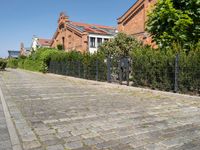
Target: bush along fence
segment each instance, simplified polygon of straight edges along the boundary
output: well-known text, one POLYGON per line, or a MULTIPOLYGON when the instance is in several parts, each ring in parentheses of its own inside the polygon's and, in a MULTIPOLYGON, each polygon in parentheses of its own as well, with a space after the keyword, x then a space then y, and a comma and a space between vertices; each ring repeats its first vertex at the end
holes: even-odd
POLYGON ((97 59, 95 60, 90 60, 92 61, 88 63, 90 64, 85 64, 83 61, 79 60, 80 61, 70 60, 66 60, 62 62, 60 61, 50 61, 48 69, 49 74, 50 73, 60 74, 62 75, 73 76, 75 77, 88 79, 93 80, 102 81, 106 81, 106 68, 105 63, 97 59))
POLYGON ((105 55, 100 53, 94 54, 90 54, 86 53, 82 54, 77 52, 65 52, 53 49, 42 49, 37 51, 27 58, 19 58, 18 60, 14 60, 10 59, 7 66, 15 68, 17 67, 20 68, 35 71, 46 72, 82 78, 93 80, 113 82, 117 83, 122 84, 130 85, 138 87, 145 87, 153 89, 157 89, 167 91, 171 91, 183 93, 200 94, 200 50, 192 50, 189 52, 181 52, 177 53, 170 51, 153 50, 150 48, 144 48, 140 49, 135 49, 131 51, 128 57, 110 56, 105 55))
POLYGON ((7 61, 3 59, 0 59, 0 72, 1 70, 5 70, 5 69, 7 65, 7 61))
POLYGON ((125 57, 120 59, 107 57, 107 58, 99 60, 95 58, 92 59, 86 63, 82 61, 68 60, 63 61, 59 61, 51 60, 49 64, 49 72, 52 73, 71 76, 93 80, 112 82, 122 84, 130 85, 140 87, 149 87, 153 89, 157 89, 166 91, 170 91, 186 93, 191 93, 200 94, 200 69, 197 65, 193 65, 192 61, 189 65, 186 61, 185 55, 178 54, 174 55, 163 56, 158 53, 156 58, 152 58, 147 55, 134 56, 131 58, 125 57))

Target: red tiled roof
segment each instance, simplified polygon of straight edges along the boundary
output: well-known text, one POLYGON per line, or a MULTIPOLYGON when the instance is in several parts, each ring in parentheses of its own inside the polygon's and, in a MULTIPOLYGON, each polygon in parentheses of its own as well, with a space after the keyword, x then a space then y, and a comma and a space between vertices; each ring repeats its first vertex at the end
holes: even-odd
POLYGON ((116 29, 114 27, 106 26, 93 24, 89 24, 77 22, 70 22, 74 25, 79 26, 91 27, 94 26, 99 28, 112 29, 116 29))
POLYGON ((47 39, 40 39, 39 37, 38 42, 38 44, 42 46, 50 46, 52 41, 53 40, 47 39))
POLYGON ((113 34, 113 31, 114 33, 116 28, 108 26, 98 25, 94 24, 90 24, 75 22, 70 22, 71 25, 72 23, 72 25, 77 27, 77 28, 90 33, 97 34, 102 34, 104 35, 113 34))

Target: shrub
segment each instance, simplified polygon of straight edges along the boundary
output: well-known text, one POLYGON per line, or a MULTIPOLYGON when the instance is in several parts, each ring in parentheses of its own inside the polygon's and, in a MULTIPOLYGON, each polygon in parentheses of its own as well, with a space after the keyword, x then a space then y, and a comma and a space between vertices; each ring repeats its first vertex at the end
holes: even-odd
POLYGON ((11 68, 12 68, 16 69, 18 66, 18 59, 14 58, 10 58, 9 60, 8 58, 8 67, 11 68))
POLYGON ((63 45, 62 44, 58 44, 57 47, 58 50, 63 50, 63 45))
POLYGON ((100 80, 105 80, 106 74, 106 65, 104 62, 104 55, 103 55, 99 53, 92 54, 86 53, 82 53, 75 51, 67 52, 69 53, 59 51, 54 55, 51 56, 51 63, 49 66, 49 71, 53 73, 62 74, 73 76, 75 76, 90 79, 96 79, 96 70, 98 66, 99 77, 97 78, 100 80))
POLYGON ((174 90, 175 74, 175 58, 177 54, 179 55, 178 68, 178 85, 179 91, 184 93, 189 92, 193 92, 197 93, 200 92, 200 68, 199 70, 200 62, 200 50, 198 49, 191 50, 190 52, 178 51, 175 47, 170 50, 166 51, 160 50, 155 50, 150 48, 136 49, 132 52, 131 56, 132 60, 132 77, 133 85, 136 86, 140 86, 149 87, 153 89, 158 89, 167 91, 171 91, 174 90))
POLYGON ((153 89, 158 89, 165 90, 169 91, 169 90, 173 89, 174 75, 174 62, 175 56, 171 53, 165 53, 161 51, 157 50, 155 50, 145 47, 147 48, 141 49, 137 49, 133 51, 131 56, 132 58, 132 75, 133 85, 136 86, 142 86, 149 87, 153 89))
POLYGON ((7 61, 3 59, 0 59, 0 70, 5 70, 5 69, 7 65, 7 61))
MULTIPOLYGON (((184 93, 189 92, 193 92, 197 93, 200 92, 200 49, 195 47, 188 52, 180 50, 181 47, 175 45, 172 49, 168 49, 168 52, 161 49, 156 50, 149 47, 138 45, 127 53, 131 59, 131 80, 134 86, 148 87, 154 89, 158 89, 168 91, 172 91, 174 88, 175 64, 175 57, 178 52, 179 56, 179 72, 178 81, 179 91, 184 93)), ((43 48, 35 52, 27 58, 9 59, 8 66, 13 68, 17 67, 33 71, 48 72, 72 76, 95 80, 97 75, 96 72, 98 68, 98 79, 104 81, 106 80, 107 76, 107 65, 104 61, 107 56, 106 49, 105 51, 92 54, 88 53, 82 53, 75 51, 68 52, 60 51, 55 49, 43 48)), ((115 74, 119 74, 119 56, 123 56, 124 53, 121 53, 114 56, 112 62, 112 70, 115 74)), ((109 43, 107 46, 109 49, 109 43)))

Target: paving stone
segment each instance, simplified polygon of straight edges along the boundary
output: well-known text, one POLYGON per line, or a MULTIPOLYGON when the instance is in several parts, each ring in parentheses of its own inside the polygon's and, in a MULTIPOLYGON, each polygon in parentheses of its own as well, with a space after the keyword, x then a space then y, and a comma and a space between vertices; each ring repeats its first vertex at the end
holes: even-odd
POLYGON ((65 143, 66 142, 69 142, 78 141, 82 139, 80 136, 71 136, 67 138, 64 138, 65 143))
POLYGON ((0 141, 0 149, 8 149, 9 150, 10 149, 11 150, 12 146, 11 148, 11 143, 9 139, 8 140, 0 141))
POLYGON ((7 128, 7 126, 5 116, 3 111, 3 107, 1 101, 1 96, 0 99, 0 150, 10 150, 12 149, 10 137, 9 132, 7 128))
POLYGON ((113 147, 120 145, 120 143, 119 142, 114 140, 109 140, 111 141, 107 141, 100 143, 99 143, 94 146, 98 149, 105 149, 113 147))
POLYGON ((83 140, 84 144, 89 146, 94 145, 100 143, 104 142, 103 141, 101 138, 97 137, 95 138, 91 138, 83 140))
POLYGON ((61 132, 63 133, 58 133, 56 134, 58 138, 61 138, 59 139, 69 137, 72 135, 68 132, 61 132))
POLYGON ((64 146, 66 146, 64 147, 71 150, 83 147, 83 143, 80 141, 75 141, 73 142, 66 143, 64 146))
POLYGON ((61 145, 52 145, 54 146, 49 146, 45 149, 50 150, 64 150, 64 147, 61 145))
POLYGON ((91 138, 99 136, 99 134, 97 133, 90 132, 92 133, 88 133, 81 135, 81 136, 86 139, 87 138, 91 138))
MULTIPOLYGON (((120 87, 113 85, 95 82, 93 83, 88 82, 66 77, 65 79, 56 76, 29 72, 21 70, 10 70, 0 75, 0 85, 3 90, 8 107, 13 120, 16 126, 19 137, 25 150, 44 150, 48 149, 53 150, 62 149, 87 150, 144 150, 154 150, 171 149, 175 150, 186 149, 198 149, 200 141, 200 98, 196 97, 190 97, 167 93, 162 94, 156 91, 150 91, 142 90, 126 87, 120 87)), ((3 110, 0 103, 0 141, 9 141, 9 135, 6 129, 6 123, 3 114, 3 110)), ((0 148, 2 149, 6 142, 0 148)))
POLYGON ((28 150, 36 148, 38 148, 42 145, 37 141, 30 141, 28 142, 23 142, 23 146, 24 150, 28 150))

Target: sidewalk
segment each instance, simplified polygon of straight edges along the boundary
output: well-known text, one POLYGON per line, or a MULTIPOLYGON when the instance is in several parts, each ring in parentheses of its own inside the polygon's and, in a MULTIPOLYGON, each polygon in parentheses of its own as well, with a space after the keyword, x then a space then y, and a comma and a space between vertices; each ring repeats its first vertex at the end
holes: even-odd
POLYGON ((12 149, 11 144, 9 133, 7 128, 6 121, 2 105, 1 100, 0 101, 0 150, 10 150, 12 149))

